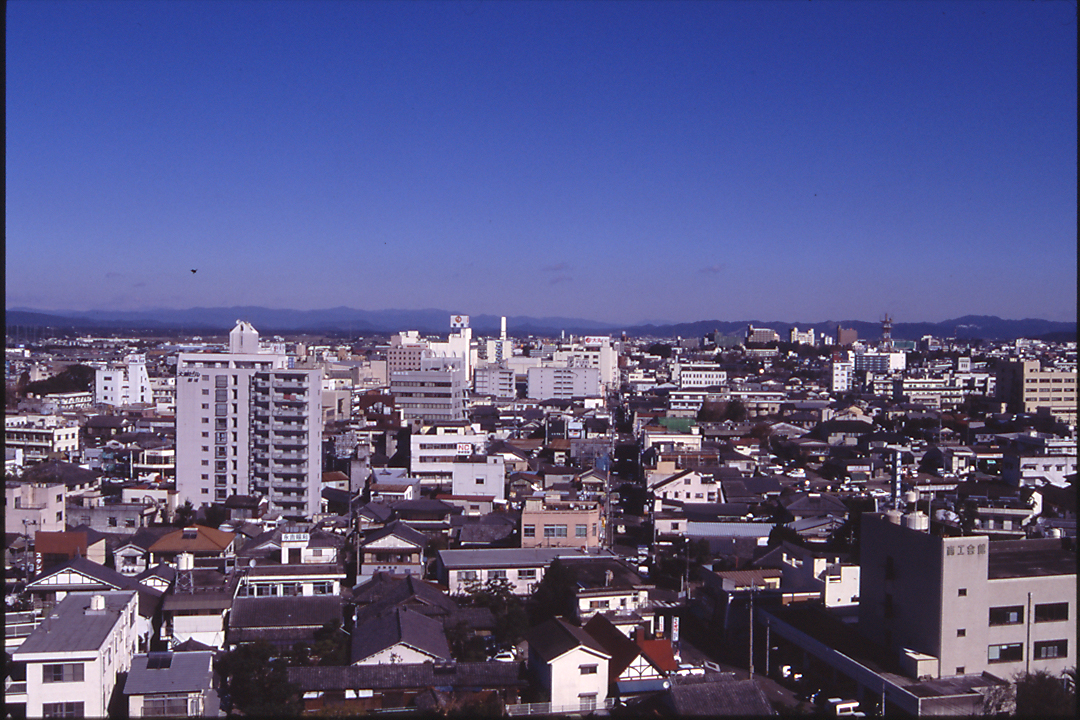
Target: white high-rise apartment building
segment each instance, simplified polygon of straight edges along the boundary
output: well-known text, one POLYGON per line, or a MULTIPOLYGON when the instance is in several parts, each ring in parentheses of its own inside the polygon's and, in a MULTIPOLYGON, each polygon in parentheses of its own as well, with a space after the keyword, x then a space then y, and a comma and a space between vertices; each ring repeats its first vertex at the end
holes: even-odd
POLYGON ((688 389, 703 388, 724 385, 727 380, 727 375, 720 365, 711 363, 692 363, 686 364, 676 363, 673 369, 673 381, 679 385, 680 389, 688 389))
POLYGON ((596 397, 602 394, 599 369, 587 367, 536 367, 527 369, 527 397, 537 400, 558 399, 571 399, 575 397, 596 397))
POLYGON ((266 497, 270 511, 297 518, 309 517, 319 511, 322 468, 321 446, 323 425, 321 406, 322 371, 318 369, 293 369, 282 347, 260 347, 258 334, 250 324, 240 321, 230 334, 228 353, 180 353, 177 364, 176 406, 177 490, 180 503, 190 500, 194 506, 223 501, 233 494, 266 497))
POLYGON ((128 354, 122 363, 110 363, 96 366, 94 399, 96 403, 117 406, 154 403, 154 396, 146 366, 145 354, 128 354))
POLYGON ((834 353, 830 365, 830 390, 834 393, 843 393, 852 391, 855 364, 850 353, 834 353))

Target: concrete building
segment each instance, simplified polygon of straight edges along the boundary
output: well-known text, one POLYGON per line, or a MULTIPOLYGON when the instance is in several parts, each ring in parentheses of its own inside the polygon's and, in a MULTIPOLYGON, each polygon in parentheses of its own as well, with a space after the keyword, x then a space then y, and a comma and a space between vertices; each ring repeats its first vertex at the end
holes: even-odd
POLYGON ((855 353, 855 372, 868 372, 878 374, 890 374, 904 371, 906 367, 906 354, 902 352, 863 351, 855 353))
POLYGON ((502 456, 464 456, 458 457, 452 468, 452 495, 462 498, 471 497, 485 497, 493 501, 505 501, 505 462, 502 456))
POLYGON ((138 593, 134 591, 114 591, 89 594, 70 594, 59 603, 13 654, 13 662, 26 664, 25 699, 6 695, 8 706, 24 704, 26 717, 107 717, 119 674, 127 672, 131 666, 137 643, 136 625, 138 593))
POLYGON ((927 532, 927 517, 915 513, 901 517, 897 510, 894 514, 863 514, 860 566, 859 627, 862 634, 898 655, 915 677, 944 677, 986 672, 1005 679, 1017 673, 1044 670, 1055 676, 1076 664, 1076 552, 1065 549, 1060 539, 992 541, 985 535, 942 537, 927 532))
POLYGON ((5 449, 22 449, 25 464, 31 464, 41 462, 52 456, 58 456, 67 461, 79 451, 79 429, 76 423, 58 416, 48 415, 16 415, 5 418, 5 449))
POLYGON ((420 357, 418 369, 390 371, 390 389, 404 420, 420 420, 426 422, 465 420, 465 393, 467 384, 464 360, 456 357, 420 357))
POLYGON ((155 404, 154 395, 146 365, 146 356, 142 354, 128 354, 123 362, 102 364, 96 366, 94 395, 96 403, 117 406, 140 404, 155 404))
POLYGON ((1062 421, 1075 426, 1077 421, 1077 372, 1054 369, 1043 369, 1039 360, 1019 360, 1005 363, 998 369, 997 386, 999 398, 1008 403, 1009 411, 1016 413, 1048 413, 1062 421))
MULTIPOLYGON (((618 352, 613 345, 610 337, 602 336, 585 336, 580 342, 556 350, 552 355, 553 361, 558 365, 568 367, 575 367, 593 368, 599 370, 599 380, 604 389, 611 389, 619 383, 618 358, 618 352)), ((534 397, 530 392, 530 397, 534 397)))
POLYGON ((776 331, 768 328, 756 328, 752 325, 748 325, 745 337, 746 343, 774 343, 779 342, 779 336, 776 331))
POLYGON ((601 503, 592 501, 564 500, 537 496, 526 499, 521 516, 521 548, 550 548, 559 547, 596 548, 602 546, 604 533, 601 503))
POLYGON ((422 486, 450 489, 453 481, 455 465, 458 459, 483 454, 487 441, 487 434, 480 431, 479 426, 462 420, 454 422, 437 422, 412 435, 410 439, 410 476, 421 480, 422 486))
POLYGON ((265 497, 269 501, 268 510, 293 517, 311 516, 319 511, 322 469, 321 369, 290 370, 290 360, 281 347, 263 347, 253 326, 240 320, 231 333, 228 353, 180 353, 177 364, 177 415, 176 460, 177 488, 180 502, 190 501, 196 506, 223 501, 232 494, 265 497))
POLYGON ((64 531, 66 521, 65 506, 66 486, 62 483, 27 483, 7 482, 5 486, 4 503, 4 524, 6 533, 60 532, 64 531))
POLYGON ((815 332, 813 327, 806 331, 799 331, 797 327, 793 326, 790 331, 790 343, 795 344, 803 344, 812 346, 816 345, 816 341, 815 332))
POLYGON ((683 390, 688 390, 718 386, 725 384, 727 380, 727 374, 720 364, 709 363, 676 363, 673 368, 672 380, 683 390))
POLYGON ((830 391, 834 393, 846 393, 852 391, 855 367, 853 359, 850 358, 850 354, 840 353, 833 353, 830 363, 830 391))
POLYGON ((538 400, 557 399, 571 399, 575 397, 595 397, 602 394, 600 373, 599 369, 584 367, 534 367, 527 370, 527 397, 538 400))
POLYGON ((515 398, 517 394, 515 384, 515 372, 499 364, 477 368, 474 374, 474 394, 482 396, 492 396, 498 398, 515 398))

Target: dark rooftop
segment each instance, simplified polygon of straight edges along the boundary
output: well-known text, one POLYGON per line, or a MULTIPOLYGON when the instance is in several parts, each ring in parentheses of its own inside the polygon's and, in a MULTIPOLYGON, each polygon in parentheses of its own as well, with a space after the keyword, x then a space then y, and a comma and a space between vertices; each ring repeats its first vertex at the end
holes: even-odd
POLYGON ((1076 549, 1069 549, 1064 539, 1049 538, 1037 540, 1023 540, 991 542, 989 546, 988 569, 988 576, 990 580, 1009 578, 1076 574, 1076 549))

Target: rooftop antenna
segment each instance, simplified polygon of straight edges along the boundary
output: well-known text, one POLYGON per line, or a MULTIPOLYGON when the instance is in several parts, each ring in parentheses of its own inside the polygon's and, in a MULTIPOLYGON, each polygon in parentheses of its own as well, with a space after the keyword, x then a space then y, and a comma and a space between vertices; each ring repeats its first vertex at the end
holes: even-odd
POLYGON ((892 318, 886 313, 881 321, 882 333, 882 347, 887 350, 891 350, 893 346, 893 343, 891 335, 892 327, 892 318))

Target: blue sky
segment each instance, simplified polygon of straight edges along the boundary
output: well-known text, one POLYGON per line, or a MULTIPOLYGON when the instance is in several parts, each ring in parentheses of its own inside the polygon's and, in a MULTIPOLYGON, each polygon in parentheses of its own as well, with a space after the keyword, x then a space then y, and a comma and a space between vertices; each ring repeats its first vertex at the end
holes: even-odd
POLYGON ((277 308, 445 309, 453 312, 575 317, 624 323, 646 320, 875 320, 888 311, 897 322, 936 321, 971 314, 1075 320, 1077 289, 1077 14, 1074 2, 595 2, 179 2, 13 2, 7 3, 6 303, 45 310, 259 305, 277 308))

